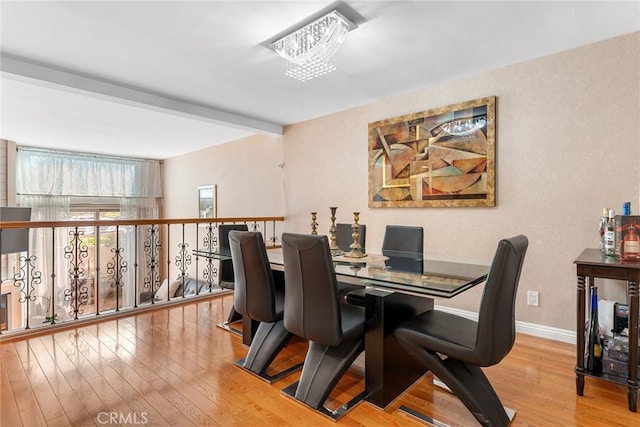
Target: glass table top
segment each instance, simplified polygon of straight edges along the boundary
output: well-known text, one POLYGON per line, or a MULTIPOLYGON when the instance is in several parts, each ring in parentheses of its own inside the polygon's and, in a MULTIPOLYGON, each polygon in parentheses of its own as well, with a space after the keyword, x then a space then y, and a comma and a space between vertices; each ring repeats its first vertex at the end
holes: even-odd
MULTIPOLYGON (((422 258, 422 254, 394 251, 388 251, 384 255, 371 253, 361 258, 349 258, 343 255, 334 257, 334 268, 339 280, 354 284, 392 291, 398 291, 423 295, 451 298, 486 280, 489 269, 488 265, 471 263, 465 260, 453 258, 447 261, 426 258, 422 258)), ((195 255, 210 259, 227 260, 231 259, 230 249, 217 249, 202 248, 192 251, 195 255)), ((284 269, 282 252, 281 248, 270 248, 267 253, 272 269, 281 271, 284 269)))
MULTIPOLYGON (((446 261, 426 258, 422 258, 421 254, 394 252, 387 255, 373 254, 368 254, 364 257, 346 261, 344 256, 334 258, 334 268, 339 280, 354 284, 358 284, 391 291, 399 291, 424 295, 451 298, 486 280, 489 269, 488 265, 474 264, 462 259, 454 259, 446 261)), ((269 249, 267 252, 272 269, 283 270, 283 259, 281 249, 269 249)))

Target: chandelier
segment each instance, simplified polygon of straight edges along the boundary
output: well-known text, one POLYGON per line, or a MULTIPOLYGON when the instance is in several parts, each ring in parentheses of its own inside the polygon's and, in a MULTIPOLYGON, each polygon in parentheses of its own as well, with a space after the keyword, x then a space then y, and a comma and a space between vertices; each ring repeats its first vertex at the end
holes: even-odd
POLYGON ((453 120, 449 122, 441 124, 441 129, 450 135, 459 136, 469 135, 479 130, 485 126, 487 122, 486 116, 478 116, 480 117, 465 118, 453 120))
POLYGON ((347 33, 357 26, 335 10, 315 20, 280 38, 271 44, 271 48, 289 62, 285 74, 288 76, 301 81, 306 81, 326 74, 336 69, 333 63, 334 55, 343 42, 347 33))

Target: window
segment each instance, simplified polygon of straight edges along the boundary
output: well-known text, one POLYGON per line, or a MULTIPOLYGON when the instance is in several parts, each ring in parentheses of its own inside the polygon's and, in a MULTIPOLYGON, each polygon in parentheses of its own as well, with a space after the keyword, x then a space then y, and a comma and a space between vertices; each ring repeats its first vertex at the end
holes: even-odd
MULTIPOLYGON (((100 227, 79 227, 80 239, 85 247, 81 251, 87 255, 82 257, 80 266, 81 286, 87 286, 87 304, 84 313, 96 311, 96 296, 99 296, 99 311, 115 309, 116 301, 115 297, 116 279, 113 269, 114 262, 113 258, 114 254, 112 249, 116 247, 116 226, 102 226, 100 227)), ((67 219, 74 222, 81 221, 105 221, 121 219, 120 207, 116 206, 104 205, 100 206, 72 205, 67 219)), ((120 299, 122 294, 120 290, 120 299)))

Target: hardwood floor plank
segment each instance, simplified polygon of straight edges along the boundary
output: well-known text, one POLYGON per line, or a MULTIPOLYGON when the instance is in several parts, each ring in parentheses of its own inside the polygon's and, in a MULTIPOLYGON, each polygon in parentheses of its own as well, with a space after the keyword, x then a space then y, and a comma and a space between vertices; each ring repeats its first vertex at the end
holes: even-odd
POLYGON ((47 424, 48 427, 74 427, 78 425, 79 424, 75 424, 71 421, 65 416, 64 415, 57 418, 48 421, 47 424))
POLYGON ((34 413, 30 417, 38 421, 57 417, 63 414, 63 412, 57 403, 57 400, 46 383, 43 379, 36 362, 32 360, 32 356, 25 342, 15 342, 16 356, 4 358, 7 368, 8 375, 17 400, 17 404, 20 410, 21 418, 26 414, 34 413), (41 404, 46 405, 41 408, 41 404))
MULTIPOLYGON (((208 417, 205 411, 195 403, 199 402, 208 409, 210 405, 201 403, 205 401, 202 395, 189 384, 184 382, 170 371, 166 366, 167 352, 158 354, 158 345, 164 340, 159 336, 165 332, 161 328, 156 335, 152 345, 145 345, 139 342, 136 348, 136 360, 143 364, 147 370, 144 371, 150 379, 149 384, 153 387, 174 407, 181 413, 196 424, 217 425, 214 420, 208 417)), ((114 342, 112 333, 106 327, 101 332, 103 338, 114 342)), ((126 351, 121 345, 120 350, 126 351)), ((139 367, 139 365, 134 365, 134 369, 139 367)), ((130 360, 129 356, 126 360, 130 360)))
POLYGON ((97 414, 104 412, 108 412, 109 408, 92 387, 89 382, 93 378, 98 377, 97 370, 86 370, 87 362, 76 354, 74 347, 65 347, 65 340, 56 335, 50 335, 41 338, 44 345, 55 360, 58 367, 66 378, 77 397, 77 404, 81 404, 84 408, 88 415, 94 422, 97 414))
POLYGON ((90 325, 85 329, 75 330, 66 334, 57 334, 58 341, 62 347, 71 356, 71 360, 83 367, 90 373, 90 376, 85 378, 89 386, 104 404, 104 408, 98 413, 90 413, 94 418, 103 412, 111 412, 125 414, 134 413, 134 411, 109 384, 102 374, 104 363, 101 359, 99 354, 94 351, 84 338, 96 325, 90 325))
MULTIPOLYGON (((281 393, 281 389, 297 380, 299 372, 270 385, 234 365, 235 360, 246 355, 248 350, 239 337, 214 326, 226 317, 233 298, 229 295, 148 312, 58 332, 0 343, 1 421, 3 426, 99 426, 98 417, 101 413, 122 416, 129 414, 145 415, 150 426, 274 426, 279 427, 336 426, 334 422, 316 413, 281 393)), ((587 378, 583 398, 575 394, 575 346, 519 334, 512 352, 498 365, 484 370, 504 404, 518 411, 511 426, 623 426, 640 425, 640 415, 627 410, 626 387, 587 378)), ((338 423, 343 427, 419 426, 424 424, 398 412, 399 406, 405 404, 428 413, 453 427, 477 425, 474 418, 455 396, 433 385, 428 374, 383 411, 367 403, 360 403, 338 423)), ((363 386, 363 366, 361 357, 338 385, 330 400, 334 402, 343 401, 359 392, 363 386)), ((300 339, 291 342, 276 360, 274 368, 282 368, 303 360, 308 344, 300 339)))
POLYGON ((40 338, 31 340, 31 349, 36 358, 42 370, 58 401, 60 407, 64 411, 64 415, 51 420, 47 419, 48 424, 64 425, 65 422, 75 425, 79 424, 90 416, 82 405, 77 404, 79 397, 68 381, 67 375, 61 371, 46 347, 43 342, 43 337, 38 337, 40 338))
MULTIPOLYGON (((17 405, 15 396, 13 392, 3 357, 0 360, 0 394, 1 398, 0 411, 0 425, 5 426, 20 425, 20 412, 17 405)), ((11 352, 1 353, 9 358, 11 352)))

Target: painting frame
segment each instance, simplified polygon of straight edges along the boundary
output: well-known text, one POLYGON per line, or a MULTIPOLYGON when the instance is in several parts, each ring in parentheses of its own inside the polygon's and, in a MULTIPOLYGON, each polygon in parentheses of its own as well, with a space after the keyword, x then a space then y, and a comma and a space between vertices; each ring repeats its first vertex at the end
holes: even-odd
POLYGON ((424 208, 437 207, 492 207, 496 205, 495 192, 496 96, 490 96, 369 123, 368 128, 368 138, 369 208, 386 207, 397 208, 410 207, 424 208))
POLYGON ((198 218, 217 218, 217 185, 215 184, 208 185, 198 186, 198 218))

